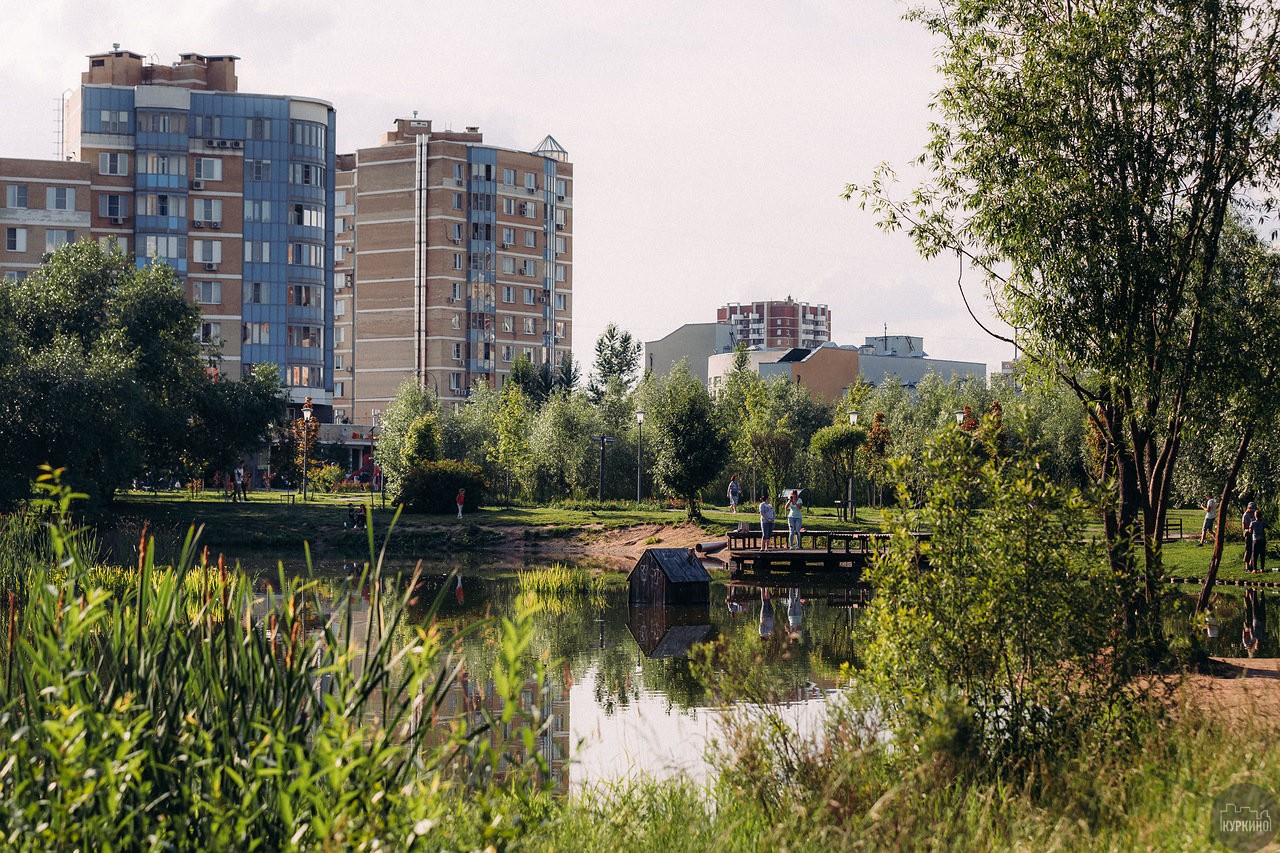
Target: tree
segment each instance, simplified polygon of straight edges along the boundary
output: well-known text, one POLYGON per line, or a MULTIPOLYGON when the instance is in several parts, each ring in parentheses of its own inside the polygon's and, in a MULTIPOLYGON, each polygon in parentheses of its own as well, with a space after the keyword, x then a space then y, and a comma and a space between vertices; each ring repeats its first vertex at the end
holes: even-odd
POLYGON ((555 390, 567 392, 576 391, 580 378, 578 367, 570 352, 564 352, 557 364, 554 382, 555 390))
POLYGON ((517 383, 508 382, 502 390, 496 421, 497 433, 496 442, 490 449, 490 459, 502 468, 505 477, 507 502, 512 500, 512 476, 519 483, 528 483, 532 460, 528 437, 530 424, 534 413, 532 402, 517 383))
POLYGON ((685 500, 688 518, 700 518, 700 492, 719 474, 728 458, 728 442, 714 414, 711 400, 703 384, 682 365, 678 365, 665 379, 655 380, 648 394, 646 426, 652 423, 652 474, 658 487, 670 495, 685 500))
POLYGON ((549 372, 534 366, 527 355, 522 354, 513 361, 511 369, 506 381, 508 385, 513 384, 521 389, 526 399, 536 405, 546 400, 550 379, 549 372))
POLYGON ((440 432, 437 413, 433 412, 425 412, 414 420, 407 431, 401 449, 401 458, 407 468, 421 463, 438 461, 440 457, 440 432))
POLYGON ((879 211, 884 226, 909 228, 923 254, 958 251, 985 273, 999 313, 1015 330, 1028 357, 1065 381, 1083 404, 1100 442, 1101 474, 1117 498, 1103 510, 1112 568, 1119 578, 1141 574, 1142 594, 1123 607, 1129 627, 1143 626, 1159 648, 1160 537, 1180 442, 1191 408, 1192 380, 1205 346, 1206 307, 1214 302, 1223 228, 1234 206, 1271 209, 1275 188, 1280 77, 1273 71, 1280 46, 1280 17, 1268 0, 1101 1, 1089 4, 1044 0, 946 0, 910 14, 942 40, 940 113, 922 160, 934 180, 904 203, 889 199, 880 176, 865 188, 849 187, 879 211), (1144 560, 1139 568, 1131 544, 1141 540, 1144 560))
POLYGON ((438 414, 439 402, 434 392, 423 386, 415 379, 408 379, 398 388, 395 396, 382 415, 375 451, 375 459, 382 472, 386 489, 393 494, 398 494, 400 482, 406 471, 405 444, 411 428, 418 419, 427 414, 438 414))
POLYGON ((589 389, 594 400, 602 393, 605 385, 612 380, 616 380, 628 389, 635 383, 639 370, 640 342, 634 339, 630 332, 621 330, 615 323, 609 323, 595 342, 595 367, 589 389))
POLYGON ((850 507, 857 516, 854 501, 854 481, 859 453, 868 439, 865 427, 845 424, 835 424, 816 431, 811 441, 811 448, 813 453, 823 459, 832 469, 842 472, 848 481, 847 499, 850 507))
POLYGON ((539 485, 547 492, 556 497, 583 495, 595 483, 598 475, 596 447, 589 437, 600 433, 599 416, 584 395, 558 392, 534 416, 529 435, 529 445, 539 485))

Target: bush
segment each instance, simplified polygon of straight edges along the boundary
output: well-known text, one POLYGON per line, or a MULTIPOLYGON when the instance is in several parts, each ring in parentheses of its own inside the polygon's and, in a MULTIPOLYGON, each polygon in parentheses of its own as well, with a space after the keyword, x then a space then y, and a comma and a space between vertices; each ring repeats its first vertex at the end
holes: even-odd
POLYGON ((310 475, 311 484, 316 491, 323 492, 331 492, 335 490, 337 485, 345 479, 345 470, 337 464, 327 464, 312 471, 310 475))
POLYGON ((438 462, 424 462, 407 469, 401 482, 395 502, 403 506, 406 511, 425 513, 451 513, 456 511, 456 494, 459 489, 466 489, 464 511, 474 511, 481 506, 485 484, 482 470, 475 464, 446 460, 438 462))

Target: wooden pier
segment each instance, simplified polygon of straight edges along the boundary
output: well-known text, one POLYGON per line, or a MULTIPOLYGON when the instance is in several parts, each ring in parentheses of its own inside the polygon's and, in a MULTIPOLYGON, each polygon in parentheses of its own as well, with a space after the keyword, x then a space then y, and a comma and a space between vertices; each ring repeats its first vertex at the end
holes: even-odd
MULTIPOLYGON (((728 558, 730 577, 764 579, 772 577, 821 576, 826 579, 851 584, 861 583, 864 570, 874 555, 887 547, 891 534, 856 531, 801 531, 799 548, 788 548, 788 532, 774 532, 767 548, 763 548, 759 530, 731 531, 727 537, 729 552, 728 558)), ((918 540, 928 537, 924 534, 916 534, 918 540)))

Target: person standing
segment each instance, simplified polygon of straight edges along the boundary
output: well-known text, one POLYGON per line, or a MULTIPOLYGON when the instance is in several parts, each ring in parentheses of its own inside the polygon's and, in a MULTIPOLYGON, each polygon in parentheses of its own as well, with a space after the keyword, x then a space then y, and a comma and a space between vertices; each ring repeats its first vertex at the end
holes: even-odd
POLYGON ((458 518, 462 518, 463 514, 463 508, 465 501, 465 489, 459 489, 456 497, 457 515, 458 518))
POLYGON ((736 514, 739 506, 741 494, 741 487, 739 481, 739 474, 732 475, 727 488, 727 494, 730 508, 730 512, 736 514))
POLYGON ((1256 504, 1251 500, 1242 515, 1241 526, 1245 544, 1244 561, 1246 570, 1251 570, 1253 562, 1253 541, 1251 533, 1251 528, 1254 520, 1257 516, 1256 504))
POLYGON ((758 508, 761 530, 761 550, 769 550, 772 538, 776 513, 767 495, 764 495, 758 508))
MULTIPOLYGON (((1205 515, 1199 540, 1198 546, 1203 546, 1205 539, 1207 533, 1215 527, 1218 502, 1214 497, 1208 496, 1202 506, 1205 512, 1205 515)), ((1216 539, 1216 530, 1215 532, 1215 541, 1216 539)))
POLYGON ((1260 573, 1265 572, 1266 553, 1266 531, 1267 523, 1260 512, 1256 512, 1250 530, 1250 536, 1252 540, 1250 571, 1260 573))
POLYGON ((234 482, 238 500, 247 501, 247 492, 245 482, 245 472, 242 464, 236 467, 234 471, 234 482))
POLYGON ((789 529, 788 542, 788 547, 792 549, 799 549, 801 544, 802 514, 803 504, 797 490, 792 490, 787 501, 786 509, 789 529))

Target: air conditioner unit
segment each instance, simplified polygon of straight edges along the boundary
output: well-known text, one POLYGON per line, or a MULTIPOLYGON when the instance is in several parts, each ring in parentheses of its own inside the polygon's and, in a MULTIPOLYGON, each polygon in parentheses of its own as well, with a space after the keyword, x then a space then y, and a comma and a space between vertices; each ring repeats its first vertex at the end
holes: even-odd
POLYGON ((204 180, 196 179, 191 182, 192 189, 197 190, 202 190, 204 187, 204 180))
POLYGON ((213 139, 206 139, 205 142, 206 147, 212 148, 217 146, 217 140, 213 139))
POLYGON ((204 228, 205 224, 202 220, 196 220, 192 223, 194 228, 200 229, 204 228))
POLYGON ((565 196, 563 195, 557 195, 557 200, 560 201, 565 201, 565 196))
POLYGON ((562 223, 556 223, 555 228, 557 230, 563 230, 566 226, 562 223))
POLYGON ((221 228, 221 221, 214 221, 209 223, 209 227, 216 230, 221 228))
POLYGON ((218 266, 217 263, 212 262, 208 262, 204 264, 205 271, 216 271, 218 266))
POLYGON ((528 194, 532 194, 530 195, 536 194, 537 190, 533 187, 530 187, 526 188, 528 194))
POLYGON ((243 148, 243 141, 239 140, 231 140, 231 148, 239 149, 243 148))
POLYGON ((111 222, 116 225, 121 225, 126 222, 126 218, 122 216, 116 216, 111 218, 111 222))
POLYGON ((222 148, 227 148, 230 144, 228 140, 218 140, 217 147, 222 148))

